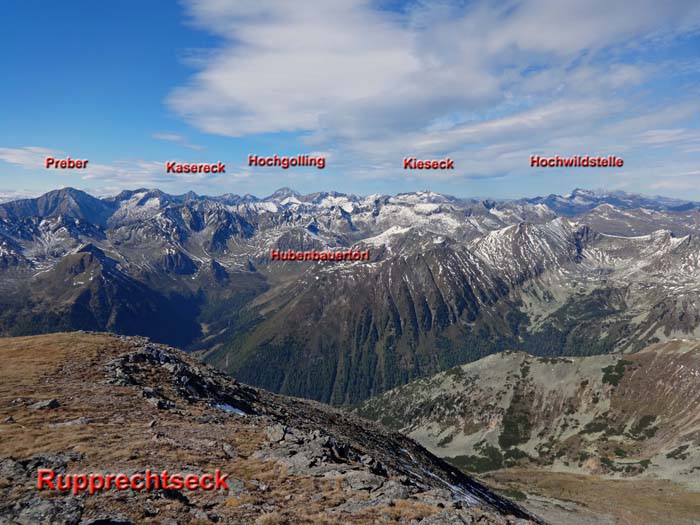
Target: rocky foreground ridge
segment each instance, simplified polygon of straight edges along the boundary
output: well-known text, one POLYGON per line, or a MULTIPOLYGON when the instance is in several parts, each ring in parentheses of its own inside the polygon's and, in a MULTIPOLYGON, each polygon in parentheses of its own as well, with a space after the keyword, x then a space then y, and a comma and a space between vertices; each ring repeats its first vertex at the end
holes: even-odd
POLYGON ((243 523, 326 523, 515 524, 542 523, 536 517, 436 457, 410 439, 358 418, 311 401, 283 397, 245 386, 167 346, 152 343, 143 338, 91 333, 72 333, 0 340, 0 419, 0 523, 16 524, 243 523), (202 474, 219 469, 230 475, 227 491, 107 491, 78 496, 36 490, 36 469, 51 468, 64 473, 135 473, 150 470, 202 474))

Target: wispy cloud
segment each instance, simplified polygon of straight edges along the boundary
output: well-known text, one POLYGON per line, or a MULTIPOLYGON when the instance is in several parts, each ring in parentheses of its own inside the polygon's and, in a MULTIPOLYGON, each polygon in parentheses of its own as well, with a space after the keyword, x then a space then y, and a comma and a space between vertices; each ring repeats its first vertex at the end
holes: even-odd
POLYGON ((672 129, 653 129, 640 133, 640 142, 655 147, 665 147, 669 145, 682 145, 688 147, 700 147, 700 129, 695 129, 676 128, 672 129))
MULTIPOLYGON (((124 188, 143 186, 152 187, 159 186, 166 186, 176 183, 194 184, 207 180, 215 180, 220 177, 216 174, 166 173, 166 161, 146 160, 136 160, 118 160, 111 163, 90 162, 86 169, 74 170, 51 170, 51 173, 78 175, 82 181, 94 181, 106 185, 124 188)), ((47 147, 28 146, 17 148, 0 148, 0 160, 30 170, 45 170, 45 160, 47 156, 62 157, 63 152, 47 147)), ((233 177, 246 178, 247 174, 232 174, 233 177)))
POLYGON ((477 2, 465 9, 449 2, 419 3, 403 15, 377 10, 367 0, 291 3, 280 0, 227 3, 216 0, 191 0, 186 3, 191 22, 225 39, 218 52, 200 61, 202 70, 170 95, 168 103, 190 122, 206 132, 232 136, 281 131, 320 133, 351 140, 356 137, 423 129, 450 114, 488 108, 505 101, 509 92, 520 98, 560 90, 569 94, 616 89, 640 83, 649 73, 650 66, 621 63, 593 64, 593 54, 616 44, 645 41, 673 31, 690 30, 699 21, 700 9, 687 1, 673 0, 661 4, 650 0, 635 2, 596 0, 583 3, 541 0, 500 4, 477 2))
POLYGON ((697 75, 695 60, 686 60, 684 69, 673 66, 674 58, 655 58, 648 50, 672 46, 677 38, 693 34, 700 26, 700 4, 683 0, 655 1, 592 0, 588 2, 552 0, 409 3, 401 12, 379 9, 367 0, 313 1, 300 4, 276 0, 228 3, 217 0, 185 0, 190 23, 221 38, 218 48, 197 54, 196 73, 167 97, 167 104, 185 120, 206 133, 237 137, 283 132, 297 133, 302 147, 334 150, 333 166, 353 178, 399 180, 423 175, 403 172, 399 166, 404 155, 450 155, 460 162, 456 174, 430 174, 431 179, 498 177, 513 173, 532 174, 526 162, 530 153, 595 154, 627 152, 629 163, 663 147, 671 172, 680 154, 694 154, 696 132, 682 122, 700 109, 697 93, 679 91, 672 85, 658 86, 676 75, 697 75))
POLYGON ((27 190, 18 189, 20 190, 0 190, 0 203, 12 201, 22 199, 29 198, 37 196, 38 192, 27 190))
POLYGON ((0 148, 0 160, 12 164, 20 166, 26 169, 44 168, 45 164, 45 158, 51 156, 56 157, 61 155, 62 152, 43 147, 31 146, 17 148, 0 148))
POLYGON ((181 135, 174 134, 168 133, 153 133, 152 137, 159 140, 177 143, 181 145, 190 149, 197 150, 202 150, 203 146, 196 144, 190 143, 187 138, 181 135))
POLYGON ((206 173, 166 173, 166 161, 140 160, 123 160, 108 164, 94 163, 83 174, 82 179, 88 181, 99 181, 103 184, 117 184, 123 187, 144 187, 166 186, 176 183, 195 184, 208 180, 212 181, 218 178, 218 174, 206 173))

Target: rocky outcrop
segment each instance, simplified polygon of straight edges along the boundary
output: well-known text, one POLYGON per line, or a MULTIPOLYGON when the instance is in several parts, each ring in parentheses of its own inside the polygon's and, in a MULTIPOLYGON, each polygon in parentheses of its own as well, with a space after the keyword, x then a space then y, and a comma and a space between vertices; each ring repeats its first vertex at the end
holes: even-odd
MULTIPOLYGON (((0 523, 36 524, 137 523, 194 523, 372 523, 383 521, 430 524, 473 523, 508 525, 539 523, 538 518, 437 458, 410 439, 370 422, 314 402, 275 395, 240 383, 174 349, 137 337, 120 337, 82 333, 56 336, 60 342, 69 337, 61 374, 54 376, 50 401, 56 401, 52 410, 30 410, 39 401, 27 396, 2 408, 10 438, 0 445, 0 523), (201 474, 216 465, 230 475, 227 491, 215 493, 181 490, 103 492, 92 495, 36 491, 36 468, 53 468, 58 472, 143 472, 145 468, 201 474), (54 451, 39 448, 28 456, 7 451, 25 450, 17 424, 32 432, 51 429, 54 451), (82 348, 82 359, 72 354, 74 346, 82 348), (119 443, 118 449, 100 444, 119 443)), ((8 382, 15 399, 25 393, 19 384, 31 391, 38 384, 21 377, 8 382)), ((51 336, 41 337, 50 346, 51 336)))

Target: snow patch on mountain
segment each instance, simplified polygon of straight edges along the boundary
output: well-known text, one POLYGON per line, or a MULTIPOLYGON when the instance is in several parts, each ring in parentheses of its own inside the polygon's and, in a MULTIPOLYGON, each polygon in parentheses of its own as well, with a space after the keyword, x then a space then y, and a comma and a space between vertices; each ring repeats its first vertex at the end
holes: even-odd
POLYGON ((364 239, 362 242, 373 246, 379 246, 390 245, 393 237, 407 233, 411 228, 407 227, 393 226, 376 236, 364 239))

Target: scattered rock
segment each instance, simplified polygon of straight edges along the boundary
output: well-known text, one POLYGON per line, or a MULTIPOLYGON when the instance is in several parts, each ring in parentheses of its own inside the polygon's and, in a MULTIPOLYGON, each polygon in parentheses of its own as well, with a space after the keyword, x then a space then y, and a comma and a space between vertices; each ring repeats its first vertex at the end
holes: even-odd
POLYGON ((31 404, 28 408, 31 410, 54 409, 59 407, 60 403, 55 399, 48 399, 31 404))
POLYGON ((343 480, 348 488, 354 491, 364 490, 367 491, 374 491, 380 488, 384 484, 384 479, 367 471, 361 470, 351 470, 343 476, 343 480))
POLYGON ((114 516, 100 517, 83 519, 80 523, 80 525, 134 525, 133 521, 123 516, 119 515, 114 516))
POLYGON ((392 499, 407 499, 410 494, 409 488, 394 480, 389 480, 384 483, 376 492, 377 495, 392 499))
POLYGON ((58 474, 62 474, 66 472, 68 462, 81 459, 81 454, 75 453, 66 454, 64 453, 46 453, 42 454, 38 454, 26 459, 0 458, 0 477, 14 480, 15 483, 21 483, 25 481, 31 481, 35 482, 36 471, 40 468, 48 468, 52 469, 58 474))
POLYGON ((5 423, 14 423, 16 422, 13 416, 8 416, 2 421, 5 423))
POLYGON ((227 483, 229 488, 228 493, 229 496, 239 496, 247 492, 243 480, 236 478, 228 478, 227 483))
POLYGON ((52 429, 66 427, 76 426, 88 424, 90 421, 90 419, 86 417, 82 416, 75 419, 62 422, 49 424, 48 427, 52 429))
POLYGON ((141 389, 143 397, 148 398, 154 398, 161 397, 156 391, 156 390, 150 387, 142 387, 142 389, 141 389))
POLYGON ((193 510, 193 514, 195 519, 201 520, 204 521, 212 521, 209 516, 205 511, 201 510, 193 510))
POLYGON ((230 458, 235 459, 238 455, 235 449, 230 444, 226 443, 222 444, 222 448, 225 454, 230 458))
POLYGON ((377 497, 379 498, 359 499, 350 499, 333 509, 338 512, 353 514, 360 512, 372 507, 391 506, 393 502, 387 498, 377 497))
POLYGON ((61 499, 44 499, 35 495, 30 497, 26 498, 15 505, 15 520, 8 523, 15 523, 19 525, 33 525, 37 524, 60 525, 78 525, 83 509, 82 503, 79 499, 72 497, 61 499))
POLYGON ((146 517, 153 517, 157 515, 158 513, 158 509, 151 504, 153 503, 149 500, 144 503, 143 508, 143 515, 146 517))
POLYGON ((162 489, 161 492, 162 497, 166 499, 175 500, 187 506, 191 505, 190 504, 189 499, 183 493, 178 490, 172 489, 162 489))
POLYGON ((146 401, 160 410, 166 410, 172 408, 172 403, 161 398, 151 397, 145 399, 146 401))
POLYGON ((388 477, 388 472, 385 466, 380 462, 375 462, 370 468, 370 470, 373 474, 384 477, 388 477))
POLYGON ((445 489, 432 489, 414 495, 415 498, 420 500, 429 505, 435 506, 439 507, 441 504, 444 508, 444 503, 452 500, 452 495, 450 491, 445 489))
MULTIPOLYGON (((479 521, 474 522, 470 516, 464 516, 459 513, 444 511, 439 513, 429 516, 420 521, 420 525, 470 525, 473 523, 479 523, 479 521)), ((494 522, 485 521, 483 525, 487 525, 494 522)))
POLYGON ((220 418, 205 414, 197 417, 196 420, 198 423, 207 424, 222 424, 223 422, 220 418))
POLYGON ((287 428, 281 424, 276 424, 266 428, 265 433, 267 438, 269 442, 275 443, 283 441, 287 432, 287 428))

